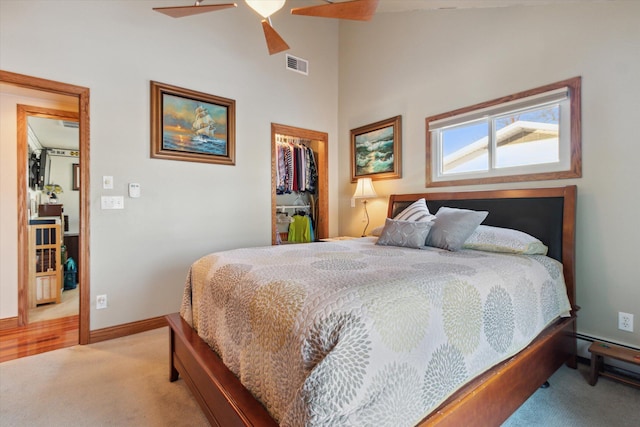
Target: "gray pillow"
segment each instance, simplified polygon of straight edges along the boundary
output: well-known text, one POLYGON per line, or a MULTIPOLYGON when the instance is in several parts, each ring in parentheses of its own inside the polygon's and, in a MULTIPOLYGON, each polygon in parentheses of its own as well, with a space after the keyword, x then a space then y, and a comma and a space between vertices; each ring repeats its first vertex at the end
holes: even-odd
POLYGON ((425 245, 455 251, 459 251, 465 242, 488 215, 488 211, 477 211, 454 208, 442 207, 436 213, 434 223, 428 236, 425 245))
POLYGON ((421 248, 425 246, 425 241, 434 222, 428 221, 407 221, 391 219, 387 218, 381 234, 376 243, 377 245, 396 246, 414 248, 421 248))

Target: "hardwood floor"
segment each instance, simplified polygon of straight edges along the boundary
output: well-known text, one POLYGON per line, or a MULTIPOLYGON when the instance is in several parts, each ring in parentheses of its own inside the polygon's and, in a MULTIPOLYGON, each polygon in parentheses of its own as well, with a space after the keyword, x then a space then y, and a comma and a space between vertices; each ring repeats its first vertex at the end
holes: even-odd
POLYGON ((26 326, 4 329, 0 330, 0 362, 2 362, 49 351, 72 346, 78 344, 79 340, 79 333, 78 326, 79 322, 78 315, 67 317, 52 320, 48 320, 32 323, 26 326))

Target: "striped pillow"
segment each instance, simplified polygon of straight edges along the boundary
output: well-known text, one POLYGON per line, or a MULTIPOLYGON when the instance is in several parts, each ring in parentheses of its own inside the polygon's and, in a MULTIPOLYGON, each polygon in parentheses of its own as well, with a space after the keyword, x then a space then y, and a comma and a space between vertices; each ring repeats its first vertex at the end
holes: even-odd
POLYGON ((400 213, 394 217, 394 220, 413 221, 431 221, 436 218, 429 211, 424 198, 421 198, 413 203, 405 209, 400 213))

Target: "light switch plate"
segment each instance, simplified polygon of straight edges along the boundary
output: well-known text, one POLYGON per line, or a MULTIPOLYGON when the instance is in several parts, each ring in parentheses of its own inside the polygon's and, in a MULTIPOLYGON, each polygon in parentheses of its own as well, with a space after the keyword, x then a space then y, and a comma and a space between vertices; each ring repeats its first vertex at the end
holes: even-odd
POLYGON ((101 209, 124 209, 124 196, 101 196, 101 209))

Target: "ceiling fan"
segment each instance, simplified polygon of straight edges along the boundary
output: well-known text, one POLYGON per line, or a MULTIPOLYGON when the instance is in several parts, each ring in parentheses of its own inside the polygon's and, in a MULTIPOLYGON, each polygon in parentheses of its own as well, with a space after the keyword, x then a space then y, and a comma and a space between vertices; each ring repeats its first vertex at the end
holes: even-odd
MULTIPOLYGON (((291 14, 329 18, 367 21, 372 18, 376 10, 379 0, 352 0, 339 2, 330 0, 324 0, 326 4, 291 9, 291 14)), ((270 16, 282 8, 287 0, 245 0, 246 4, 263 17, 262 25, 268 49, 270 55, 290 49, 288 45, 271 24, 270 16)), ((161 7, 152 9, 175 18, 179 18, 197 14, 238 7, 236 3, 228 3, 209 5, 201 5, 202 0, 196 0, 195 4, 191 6, 161 7)))

